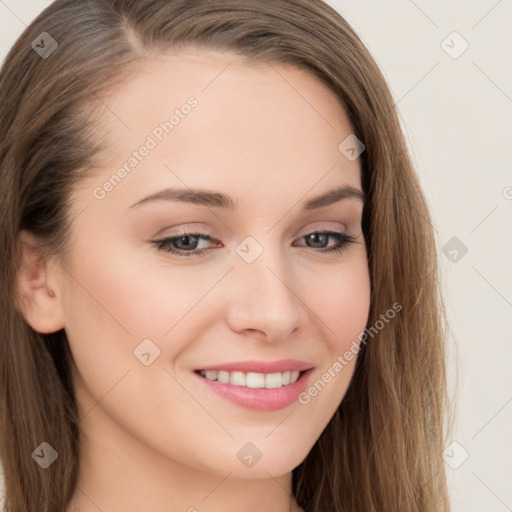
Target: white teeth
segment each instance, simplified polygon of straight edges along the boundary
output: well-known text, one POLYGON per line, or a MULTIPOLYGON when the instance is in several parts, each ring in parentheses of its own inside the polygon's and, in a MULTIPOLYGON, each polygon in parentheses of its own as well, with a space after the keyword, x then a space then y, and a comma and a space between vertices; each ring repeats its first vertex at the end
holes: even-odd
POLYGON ((236 372, 231 372, 229 381, 231 385, 240 386, 246 386, 246 375, 242 372, 234 371, 236 372))
POLYGON ((261 388, 265 387, 265 375, 261 373, 249 372, 248 372, 246 376, 246 386, 252 388, 261 388))
POLYGON ((210 380, 216 380, 221 383, 244 387, 255 388, 264 388, 268 389, 279 388, 296 382, 300 375, 300 371, 289 371, 267 374, 252 372, 245 373, 238 371, 233 372, 209 370, 205 371, 201 370, 199 374, 210 380))
POLYGON ((267 374, 265 377, 265 387, 268 388, 277 388, 282 387, 282 374, 280 373, 274 373, 272 374, 267 374))
POLYGON ((225 371, 219 371, 218 374, 217 380, 221 383, 229 383, 230 381, 230 373, 225 371))

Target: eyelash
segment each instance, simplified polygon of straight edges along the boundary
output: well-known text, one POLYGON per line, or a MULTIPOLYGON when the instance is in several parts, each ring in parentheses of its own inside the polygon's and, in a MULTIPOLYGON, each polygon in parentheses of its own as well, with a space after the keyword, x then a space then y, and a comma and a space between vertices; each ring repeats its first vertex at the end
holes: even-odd
MULTIPOLYGON (((174 248, 171 243, 183 237, 195 237, 199 239, 217 241, 208 235, 192 232, 179 232, 175 236, 153 241, 151 242, 158 249, 181 257, 202 256, 210 249, 198 249, 191 251, 186 251, 174 248)), ((334 247, 318 249, 316 252, 329 253, 340 253, 346 249, 348 244, 355 242, 356 238, 348 233, 344 232, 328 231, 313 231, 300 238, 304 238, 316 234, 322 234, 336 239, 340 245, 334 247)))

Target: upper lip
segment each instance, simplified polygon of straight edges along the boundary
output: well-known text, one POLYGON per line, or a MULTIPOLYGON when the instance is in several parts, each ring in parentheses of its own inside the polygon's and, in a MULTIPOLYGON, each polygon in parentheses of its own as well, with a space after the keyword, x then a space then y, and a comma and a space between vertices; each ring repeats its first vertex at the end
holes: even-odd
POLYGON ((307 370, 313 367, 311 363, 304 361, 289 359, 282 359, 284 360, 270 361, 263 361, 251 360, 225 363, 209 366, 202 367, 197 370, 211 370, 220 371, 222 370, 230 372, 236 371, 240 371, 245 373, 250 372, 263 373, 268 374, 289 371, 302 371, 307 370))

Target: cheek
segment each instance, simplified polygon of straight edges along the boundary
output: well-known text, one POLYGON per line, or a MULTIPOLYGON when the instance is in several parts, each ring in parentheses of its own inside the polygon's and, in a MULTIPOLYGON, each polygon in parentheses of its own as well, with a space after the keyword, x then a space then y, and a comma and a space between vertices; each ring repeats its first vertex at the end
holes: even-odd
POLYGON ((118 397, 122 404, 126 399, 139 404, 144 402, 146 396, 161 387, 161 395, 173 396, 180 403, 189 404, 190 399, 164 370, 174 368, 174 363, 215 315, 208 293, 224 273, 226 269, 201 269, 177 265, 173 267, 163 259, 155 263, 147 263, 152 260, 145 255, 119 253, 114 245, 105 244, 102 252, 87 253, 85 246, 70 266, 63 297, 66 330, 74 360, 81 377, 81 387, 94 398, 89 406, 107 393, 112 397, 137 381, 124 398, 118 397), (146 367, 141 359, 149 351, 151 364, 146 367))
POLYGON ((332 270, 322 278, 322 287, 314 294, 310 294, 308 298, 318 316, 317 324, 323 335, 324 344, 321 348, 324 356, 308 388, 298 398, 298 402, 318 418, 319 433, 325 427, 344 397, 350 383, 355 367, 360 346, 360 340, 367 324, 370 306, 370 279, 366 259, 361 257, 340 266, 336 272, 332 270))
MULTIPOLYGON (((79 375, 77 382, 77 396, 88 427, 95 424, 110 429, 110 420, 105 420, 105 410, 123 430, 143 439, 150 445, 154 444, 169 449, 169 438, 180 439, 178 452, 191 453, 194 448, 190 439, 191 421, 176 421, 189 416, 191 409, 198 416, 197 404, 183 386, 171 376, 173 362, 194 338, 191 328, 200 329, 195 306, 218 279, 218 273, 198 280, 198 273, 184 268, 172 269, 164 263, 157 267, 137 262, 137 256, 121 258, 111 247, 107 249, 110 258, 105 259, 100 254, 83 254, 70 267, 63 298, 66 322, 65 328, 79 375), (144 351, 150 353, 151 363, 146 367, 137 348, 147 339, 152 340, 154 346, 146 343, 144 351), (156 359, 154 345, 159 352, 156 359), (157 424, 167 428, 156 428, 157 424)), ((200 423, 195 428, 200 431, 204 428, 200 423)), ((115 430, 115 435, 119 436, 120 430, 115 430)))
MULTIPOLYGON (((219 278, 218 272, 168 263, 165 258, 157 259, 149 251, 139 251, 143 254, 122 252, 113 244, 106 247, 103 254, 91 254, 76 260, 69 271, 72 276, 67 287, 67 298, 64 305, 67 309, 66 314, 73 324, 101 330, 106 335, 130 339, 132 343, 147 338, 160 339, 187 317, 219 278)), ((88 329, 84 334, 92 332, 88 329)))
POLYGON ((325 270, 323 274, 317 276, 317 286, 312 288, 316 293, 309 293, 308 300, 315 305, 314 309, 320 320, 319 324, 322 328, 328 348, 332 355, 344 352, 365 328, 368 318, 370 306, 370 279, 365 251, 361 249, 353 258, 340 262, 339 266, 325 270))
POLYGON ((355 337, 363 330, 367 322, 370 304, 370 287, 369 280, 365 273, 354 273, 337 280, 333 280, 318 298, 319 303, 322 303, 322 317, 331 335, 329 338, 332 348, 342 349, 347 340, 355 337))

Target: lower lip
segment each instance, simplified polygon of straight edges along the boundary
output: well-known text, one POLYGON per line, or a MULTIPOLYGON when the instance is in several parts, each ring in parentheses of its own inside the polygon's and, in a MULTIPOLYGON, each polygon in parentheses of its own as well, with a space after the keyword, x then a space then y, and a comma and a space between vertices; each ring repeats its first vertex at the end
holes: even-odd
POLYGON ((253 410, 263 412, 277 411, 289 406, 298 400, 298 395, 306 389, 309 378, 313 368, 301 373, 301 374, 296 382, 279 388, 265 389, 267 388, 252 388, 221 383, 207 379, 194 372, 194 375, 198 378, 213 391, 222 397, 239 406, 253 410))

